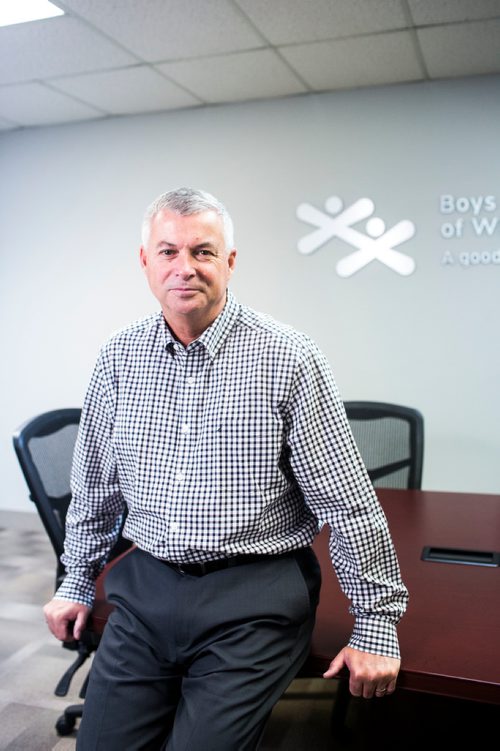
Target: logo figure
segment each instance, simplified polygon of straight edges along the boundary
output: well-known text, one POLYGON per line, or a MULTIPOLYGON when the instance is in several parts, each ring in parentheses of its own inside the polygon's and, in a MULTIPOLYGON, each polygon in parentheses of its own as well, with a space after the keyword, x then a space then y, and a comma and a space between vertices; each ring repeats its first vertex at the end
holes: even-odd
POLYGON ((305 255, 309 255, 333 238, 338 238, 358 249, 338 261, 336 269, 339 276, 346 278, 352 275, 374 260, 378 260, 399 274, 405 276, 410 275, 415 269, 415 261, 409 256, 393 248, 410 239, 415 233, 415 226, 410 220, 402 220, 387 230, 384 221, 377 217, 371 217, 375 208, 373 201, 367 198, 361 198, 345 209, 342 200, 337 196, 330 196, 325 203, 326 214, 308 203, 301 203, 296 210, 298 218, 317 228, 298 242, 298 251, 305 255), (366 224, 366 234, 354 229, 352 225, 369 218, 366 224))

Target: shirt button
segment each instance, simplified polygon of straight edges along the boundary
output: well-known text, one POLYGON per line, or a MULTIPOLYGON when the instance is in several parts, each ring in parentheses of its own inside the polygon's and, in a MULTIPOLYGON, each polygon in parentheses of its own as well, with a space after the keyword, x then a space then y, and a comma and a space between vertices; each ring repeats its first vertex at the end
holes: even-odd
POLYGON ((185 423, 181 426, 181 433, 183 434, 187 434, 189 431, 189 424, 185 423))
POLYGON ((191 376, 187 378, 187 382, 189 385, 193 385, 195 382, 195 377, 191 376))
POLYGON ((183 482, 185 478, 185 476, 181 471, 177 472, 175 478, 177 482, 183 482))
POLYGON ((170 531, 176 533, 174 532, 178 532, 180 527, 179 523, 176 521, 174 521, 170 523, 170 531))

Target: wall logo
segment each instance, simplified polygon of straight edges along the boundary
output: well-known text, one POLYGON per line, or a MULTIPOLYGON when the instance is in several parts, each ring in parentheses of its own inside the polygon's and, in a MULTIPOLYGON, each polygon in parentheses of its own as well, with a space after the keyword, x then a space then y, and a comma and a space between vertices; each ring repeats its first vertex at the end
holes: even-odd
POLYGON ((298 251, 305 255, 311 254, 332 239, 337 238, 357 249, 341 259, 336 264, 337 275, 345 278, 351 276, 374 260, 379 261, 397 273, 404 276, 412 274, 416 266, 414 259, 394 248, 413 237, 415 233, 415 225, 410 220, 402 220, 387 230, 383 220, 372 216, 375 209, 373 201, 367 198, 361 198, 345 209, 339 196, 330 196, 325 203, 326 214, 308 203, 301 203, 297 208, 297 218, 315 227, 314 231, 302 238, 298 243, 298 251), (368 218, 365 226, 366 235, 352 226, 368 218))
POLYGON ((441 263, 446 267, 460 266, 464 268, 478 268, 486 266, 500 268, 500 248, 492 246, 500 230, 500 215, 493 216, 492 212, 498 212, 499 201, 495 195, 465 195, 442 194, 439 200, 440 213, 447 216, 447 220, 441 224, 441 236, 447 242, 447 246, 442 256, 441 263))

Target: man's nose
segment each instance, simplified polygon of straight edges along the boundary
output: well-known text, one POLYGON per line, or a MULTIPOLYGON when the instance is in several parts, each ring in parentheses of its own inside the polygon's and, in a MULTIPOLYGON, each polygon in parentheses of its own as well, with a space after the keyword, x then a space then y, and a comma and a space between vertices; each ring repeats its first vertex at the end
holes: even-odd
POLYGON ((194 275, 195 271, 194 264, 194 260, 189 252, 182 251, 178 253, 176 266, 176 270, 179 275, 185 278, 194 275))

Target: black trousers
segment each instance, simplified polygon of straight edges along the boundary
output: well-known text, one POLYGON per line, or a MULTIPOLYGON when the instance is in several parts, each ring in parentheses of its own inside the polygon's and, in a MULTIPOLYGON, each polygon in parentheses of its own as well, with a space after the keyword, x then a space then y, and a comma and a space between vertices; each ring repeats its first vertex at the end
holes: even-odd
POLYGON ((300 668, 308 653, 320 585, 320 569, 313 552, 308 548, 286 556, 264 558, 197 577, 180 573, 146 553, 136 550, 119 562, 107 577, 107 596, 115 605, 94 660, 77 742, 78 751, 248 751, 256 747, 269 713, 300 668))

